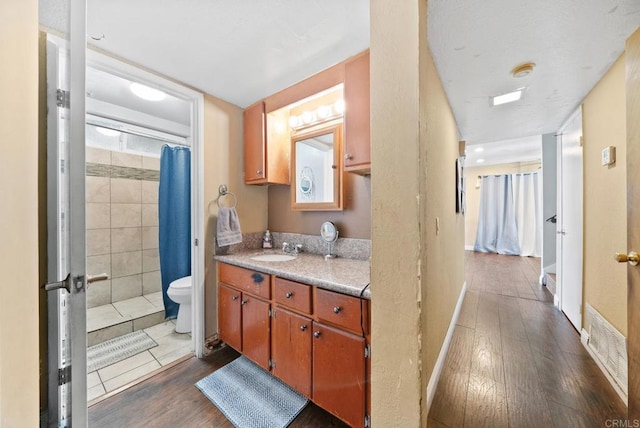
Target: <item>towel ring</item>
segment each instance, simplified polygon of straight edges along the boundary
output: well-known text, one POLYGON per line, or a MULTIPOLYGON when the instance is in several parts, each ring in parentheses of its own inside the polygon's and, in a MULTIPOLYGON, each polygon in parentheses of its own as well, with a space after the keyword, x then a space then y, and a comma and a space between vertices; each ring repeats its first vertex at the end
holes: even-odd
POLYGON ((231 192, 229 192, 226 185, 223 184, 219 186, 219 195, 217 199, 216 198, 216 202, 219 208, 223 208, 220 202, 220 199, 224 196, 230 195, 234 198, 234 202, 233 207, 234 209, 237 205, 237 197, 231 192))

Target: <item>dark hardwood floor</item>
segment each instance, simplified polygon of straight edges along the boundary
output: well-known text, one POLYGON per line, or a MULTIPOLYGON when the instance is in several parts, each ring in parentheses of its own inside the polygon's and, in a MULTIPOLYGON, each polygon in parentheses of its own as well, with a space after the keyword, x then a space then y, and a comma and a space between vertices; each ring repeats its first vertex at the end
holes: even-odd
MULTIPOLYGON (((214 352, 204 359, 192 358, 180 364, 89 408, 89 428, 114 427, 132 428, 139 427, 149 428, 178 427, 211 427, 232 428, 233 426, 217 408, 194 386, 196 382, 239 356, 237 352, 227 346, 214 352)), ((345 427, 345 424, 310 402, 290 426, 294 428, 325 427, 345 427)))
POLYGON ((578 333, 562 313, 553 306, 553 298, 546 288, 538 285, 540 259, 466 252, 466 278, 468 289, 445 364, 429 415, 429 427, 535 427, 612 427, 626 420, 626 407, 582 345, 578 333))

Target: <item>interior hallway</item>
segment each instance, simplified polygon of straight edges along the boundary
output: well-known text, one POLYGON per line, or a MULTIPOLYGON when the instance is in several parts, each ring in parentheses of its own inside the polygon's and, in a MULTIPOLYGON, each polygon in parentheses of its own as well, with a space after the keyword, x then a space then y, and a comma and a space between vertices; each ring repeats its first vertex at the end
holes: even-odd
POLYGON ((554 307, 552 295, 538 283, 540 259, 477 253, 467 251, 465 255, 467 292, 445 364, 429 415, 429 427, 595 427, 616 426, 606 420, 625 420, 627 411, 625 406, 580 342, 580 336, 563 314, 554 307))

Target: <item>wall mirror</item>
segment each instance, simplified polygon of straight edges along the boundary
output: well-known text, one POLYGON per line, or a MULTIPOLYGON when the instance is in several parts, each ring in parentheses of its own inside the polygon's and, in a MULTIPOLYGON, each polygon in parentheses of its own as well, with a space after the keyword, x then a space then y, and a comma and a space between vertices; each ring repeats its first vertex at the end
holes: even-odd
POLYGON ((341 163, 342 141, 342 123, 332 126, 296 134, 292 139, 292 161, 291 206, 293 211, 326 211, 343 209, 342 196, 342 167, 341 163))

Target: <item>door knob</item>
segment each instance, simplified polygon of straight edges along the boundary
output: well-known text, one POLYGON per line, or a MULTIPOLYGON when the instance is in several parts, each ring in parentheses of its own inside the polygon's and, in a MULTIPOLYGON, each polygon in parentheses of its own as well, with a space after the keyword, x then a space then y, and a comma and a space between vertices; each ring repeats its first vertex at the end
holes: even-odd
POLYGON ((640 254, 634 251, 630 251, 628 254, 622 253, 615 253, 614 258, 617 262, 622 263, 627 262, 631 265, 636 266, 640 263, 640 254))

